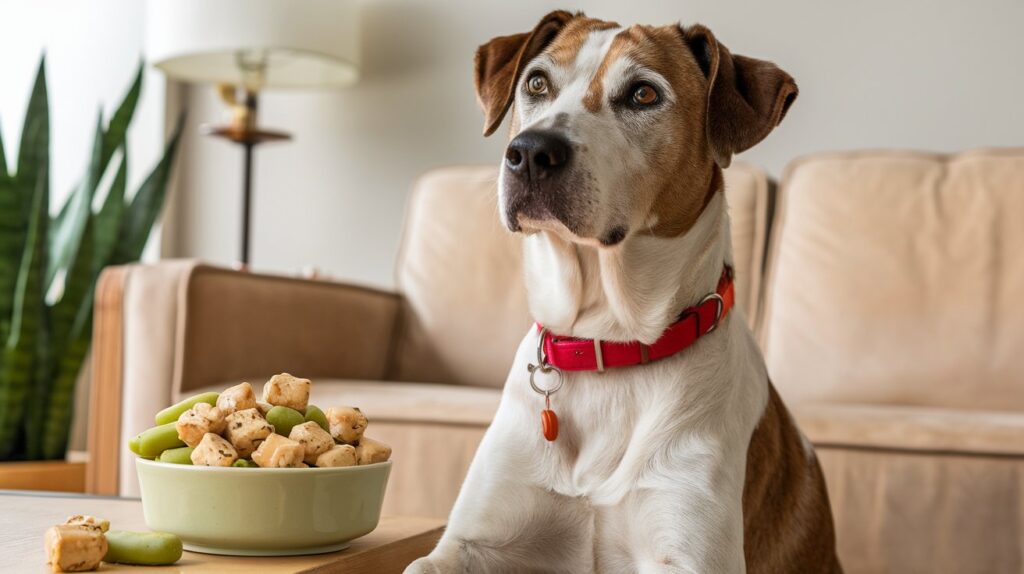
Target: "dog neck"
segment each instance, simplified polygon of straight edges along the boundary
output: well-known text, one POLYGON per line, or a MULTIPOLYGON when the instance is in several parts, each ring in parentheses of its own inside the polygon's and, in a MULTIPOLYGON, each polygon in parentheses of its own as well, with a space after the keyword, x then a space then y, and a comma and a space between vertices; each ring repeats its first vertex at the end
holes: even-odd
POLYGON ((730 233, 724 192, 715 192, 692 228, 678 237, 667 238, 645 233, 632 234, 614 248, 600 248, 573 242, 551 231, 539 231, 524 238, 524 263, 530 310, 535 320, 557 335, 613 341, 639 341, 646 344, 653 344, 684 308, 697 304, 707 293, 714 292, 724 264, 732 264, 730 233))

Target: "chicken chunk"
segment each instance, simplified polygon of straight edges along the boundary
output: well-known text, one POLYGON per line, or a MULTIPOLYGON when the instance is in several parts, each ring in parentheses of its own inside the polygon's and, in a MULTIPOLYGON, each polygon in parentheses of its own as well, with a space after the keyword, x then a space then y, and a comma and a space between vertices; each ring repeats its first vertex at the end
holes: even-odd
POLYGON ((254 392, 249 382, 245 382, 229 388, 221 392, 216 402, 216 406, 227 416, 238 411, 254 408, 257 406, 254 392))
POLYGON ((363 437, 360 441, 358 447, 355 448, 358 465, 363 465, 377 463, 386 461, 390 458, 392 450, 390 446, 367 437, 363 437))
POLYGON ((368 424, 367 418, 358 408, 350 407, 327 408, 326 415, 331 435, 340 442, 348 444, 354 444, 358 442, 362 436, 364 431, 368 424))
POLYGON ((311 383, 309 379, 297 378, 285 372, 272 377, 263 387, 263 401, 275 406, 283 406, 291 408, 300 412, 304 412, 308 403, 311 383))
POLYGON ((64 524, 50 527, 45 533, 44 541, 47 557, 47 562, 53 572, 78 572, 94 570, 98 567, 108 549, 107 541, 101 528, 87 524, 64 524))
POLYGON ((335 445, 331 448, 316 458, 315 465, 319 467, 338 467, 355 466, 357 463, 356 448, 350 445, 335 445))
POLYGON ((329 450, 335 445, 333 439, 329 433, 321 428, 315 421, 310 421, 293 427, 289 435, 290 439, 297 442, 303 446, 304 450, 304 462, 308 464, 315 464, 318 457, 329 450))
POLYGON ((273 426, 264 419, 255 407, 237 411, 228 416, 226 422, 225 436, 237 451, 240 458, 248 458, 267 437, 274 432, 273 426))
POLYGON ((202 466, 232 466, 235 461, 239 458, 237 450, 226 440, 218 435, 211 433, 207 433, 193 450, 190 456, 193 465, 202 466))
POLYGON ((269 468, 298 467, 303 464, 304 448, 300 443, 277 434, 271 434, 263 441, 252 455, 252 460, 261 467, 269 468))
POLYGON ((219 434, 223 432, 226 424, 225 415, 221 409, 206 403, 199 403, 181 414, 175 426, 178 433, 178 437, 190 447, 195 447, 203 438, 205 434, 210 433, 219 434))

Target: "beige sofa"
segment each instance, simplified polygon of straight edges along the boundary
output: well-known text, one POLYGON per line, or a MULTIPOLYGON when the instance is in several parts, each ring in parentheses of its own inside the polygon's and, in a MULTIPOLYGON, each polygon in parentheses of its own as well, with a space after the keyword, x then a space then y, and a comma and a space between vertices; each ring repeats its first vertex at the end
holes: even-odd
MULTIPOLYGON (((950 157, 909 153, 824 154, 795 162, 788 169, 776 197, 763 171, 739 164, 726 171, 740 309, 761 340, 773 380, 818 449, 834 507, 841 555, 848 572, 1020 572, 1024 567, 1024 228, 1024 151, 992 151, 950 157)), ((514 350, 529 326, 517 239, 500 228, 495 211, 494 168, 445 168, 422 177, 411 196, 397 271, 397 294, 327 282, 236 272, 185 260, 107 270, 98 289, 91 412, 89 489, 94 492, 128 495, 138 492, 126 439, 151 424, 152 413, 180 397, 245 380, 259 383, 275 372, 288 371, 314 379, 314 402, 359 404, 372 420, 367 434, 393 444, 395 465, 384 512, 445 517, 497 402, 514 350)))

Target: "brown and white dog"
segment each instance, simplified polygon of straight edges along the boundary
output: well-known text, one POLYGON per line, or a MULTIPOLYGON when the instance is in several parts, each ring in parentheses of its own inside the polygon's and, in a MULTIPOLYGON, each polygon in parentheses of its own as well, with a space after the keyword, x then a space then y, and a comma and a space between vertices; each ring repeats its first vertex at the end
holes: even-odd
MULTIPOLYGON (((478 449, 442 540, 430 555, 413 563, 406 572, 557 572, 840 573, 827 493, 813 449, 798 429, 767 378, 764 361, 741 313, 732 311, 712 330, 681 352, 637 367, 565 373, 565 385, 552 398, 563 428, 552 443, 541 435, 538 418, 545 399, 531 390, 528 366, 536 360, 539 333, 532 329, 521 343, 496 416, 478 449)), ((476 61, 477 94, 486 116, 485 135, 492 133, 512 107, 511 138, 499 182, 501 218, 511 231, 522 232, 529 302, 534 318, 557 336, 654 344, 681 313, 713 292, 732 258, 722 174, 732 155, 759 143, 781 120, 798 93, 792 77, 771 63, 733 54, 704 26, 627 27, 557 10, 543 18, 531 32, 496 38, 478 49, 476 61)))

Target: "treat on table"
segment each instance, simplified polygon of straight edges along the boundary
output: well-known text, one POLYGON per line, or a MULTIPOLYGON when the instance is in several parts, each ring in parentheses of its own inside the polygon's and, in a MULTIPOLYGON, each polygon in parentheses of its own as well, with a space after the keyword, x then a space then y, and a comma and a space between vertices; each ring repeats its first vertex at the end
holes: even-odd
POLYGON ((169 565, 178 561, 182 554, 182 542, 176 535, 162 532, 142 532, 110 531, 108 520, 82 515, 70 516, 63 524, 51 526, 45 533, 44 542, 48 564, 53 572, 79 572, 96 570, 102 562, 141 565, 169 565))

